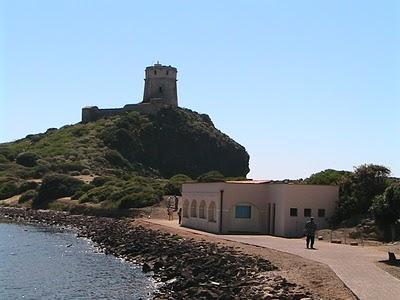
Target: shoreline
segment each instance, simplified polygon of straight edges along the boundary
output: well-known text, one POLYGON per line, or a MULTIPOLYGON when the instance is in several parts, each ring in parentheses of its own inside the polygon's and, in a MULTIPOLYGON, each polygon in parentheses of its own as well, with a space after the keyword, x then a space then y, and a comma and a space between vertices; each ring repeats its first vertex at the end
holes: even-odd
POLYGON ((290 282, 275 272, 277 268, 264 258, 256 255, 250 255, 229 246, 198 240, 147 228, 141 224, 133 226, 132 219, 125 220, 79 215, 74 215, 64 212, 41 210, 29 210, 16 208, 0 207, 0 217, 20 223, 26 223, 56 226, 66 229, 76 229, 78 236, 91 239, 105 254, 111 254, 130 262, 142 265, 142 270, 146 273, 152 271, 154 280, 163 283, 158 290, 154 292, 153 299, 241 299, 245 298, 272 299, 293 299, 314 298, 312 294, 303 287, 290 282))

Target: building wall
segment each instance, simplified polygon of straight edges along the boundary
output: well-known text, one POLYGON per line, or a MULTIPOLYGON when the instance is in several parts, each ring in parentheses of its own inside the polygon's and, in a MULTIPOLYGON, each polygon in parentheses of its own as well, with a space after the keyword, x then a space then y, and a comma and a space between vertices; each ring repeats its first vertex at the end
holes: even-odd
POLYGON ((334 212, 336 204, 338 200, 339 186, 307 185, 282 185, 276 185, 276 189, 284 189, 283 203, 280 218, 285 220, 282 230, 283 232, 282 236, 300 236, 304 234, 304 227, 309 218, 304 216, 304 209, 311 209, 311 214, 319 229, 326 228, 329 226, 328 222, 334 212), (290 208, 297 208, 297 217, 290 217, 290 208), (319 217, 318 215, 318 209, 325 209, 325 217, 319 217))
POLYGON ((222 222, 221 233, 256 233, 292 237, 303 235, 305 222, 310 218, 304 216, 304 209, 309 208, 319 228, 327 228, 329 219, 333 214, 338 196, 338 186, 332 186, 281 184, 252 184, 230 183, 196 183, 194 184, 184 184, 182 189, 183 201, 189 202, 189 215, 182 220, 182 225, 189 227, 211 232, 219 233, 221 220, 220 213, 221 191, 223 191, 222 222), (209 222, 208 217, 200 218, 200 203, 204 200, 207 208, 212 201, 216 206, 216 215, 215 222, 209 222), (251 207, 251 218, 236 218, 235 211, 237 205, 246 205, 251 207), (191 216, 190 204, 196 199, 196 214, 191 216), (290 216, 290 208, 297 208, 297 216, 290 216), (318 209, 325 209, 325 217, 318 217, 318 209), (275 219, 273 216, 275 206, 275 219))
POLYGON ((182 208, 183 212, 182 221, 182 225, 186 227, 198 229, 209 232, 215 233, 219 233, 220 223, 220 215, 221 211, 220 204, 220 193, 223 183, 208 183, 206 184, 184 184, 182 187, 182 200, 179 204, 179 208, 182 208), (206 205, 205 218, 200 218, 199 208, 202 201, 204 201, 206 205), (194 200, 197 204, 197 216, 191 216, 191 205, 194 200), (215 204, 215 209, 213 212, 213 216, 211 217, 209 209, 211 204, 215 204), (188 215, 185 215, 185 208, 184 206, 185 202, 189 202, 188 215))
POLYGON ((223 206, 223 218, 222 223, 223 233, 236 232, 242 232, 265 233, 266 225, 266 220, 265 216, 266 212, 266 205, 267 199, 264 191, 266 186, 259 184, 240 184, 224 183, 223 186, 224 193, 223 206), (237 204, 242 205, 247 205, 251 206, 251 219, 235 218, 235 209, 237 204))

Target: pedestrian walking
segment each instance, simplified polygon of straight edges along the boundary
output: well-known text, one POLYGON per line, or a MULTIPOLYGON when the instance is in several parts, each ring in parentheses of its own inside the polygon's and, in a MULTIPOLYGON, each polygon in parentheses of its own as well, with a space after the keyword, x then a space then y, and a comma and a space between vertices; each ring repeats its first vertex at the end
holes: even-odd
POLYGON ((313 217, 310 217, 310 220, 307 222, 305 226, 306 242, 307 249, 315 249, 314 247, 315 233, 317 229, 317 226, 315 222, 313 217))
POLYGON ((178 213, 177 211, 178 217, 178 223, 181 224, 182 216, 182 208, 179 208, 178 213))

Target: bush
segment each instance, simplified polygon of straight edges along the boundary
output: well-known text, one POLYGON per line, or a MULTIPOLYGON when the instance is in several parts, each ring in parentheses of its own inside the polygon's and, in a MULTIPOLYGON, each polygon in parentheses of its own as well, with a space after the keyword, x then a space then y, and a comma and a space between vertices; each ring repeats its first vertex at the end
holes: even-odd
POLYGON ((1 184, 0 185, 0 200, 9 198, 18 194, 19 192, 19 190, 17 184, 14 182, 6 182, 1 184))
POLYGON ((225 180, 225 178, 223 174, 222 174, 218 171, 210 171, 199 176, 197 179, 198 182, 224 182, 225 180))
POLYGON ((114 178, 113 177, 105 176, 98 176, 100 177, 95 177, 92 182, 92 184, 97 187, 104 185, 107 182, 114 180, 114 178))
POLYGON ((82 174, 78 171, 73 171, 69 173, 71 174, 69 175, 74 176, 79 176, 82 174))
POLYGON ((31 170, 30 175, 32 178, 37 179, 41 178, 45 175, 50 172, 50 168, 44 165, 39 165, 34 167, 31 170))
POLYGON ((26 167, 34 167, 37 163, 37 159, 38 161, 39 157, 37 154, 29 152, 25 152, 18 154, 18 156, 16 158, 16 163, 26 167))
POLYGON ((59 174, 52 174, 50 175, 46 175, 43 179, 42 184, 39 190, 38 195, 34 200, 33 204, 35 207, 39 207, 48 203, 49 202, 58 198, 64 197, 71 196, 79 190, 84 183, 84 182, 80 180, 67 175, 59 174))
POLYGON ((105 154, 105 158, 109 163, 110 161, 111 165, 129 169, 133 168, 132 167, 129 161, 123 157, 121 155, 118 151, 114 150, 108 150, 105 154))
POLYGON ((168 183, 164 186, 164 194, 167 195, 174 195, 181 196, 182 184, 187 182, 191 182, 193 181, 189 176, 182 174, 177 174, 175 175, 169 179, 168 183))
POLYGON ((0 163, 9 163, 9 160, 2 154, 0 154, 0 163))
POLYGON ((79 171, 79 172, 86 168, 86 166, 76 162, 65 162, 63 163, 59 163, 53 166, 54 169, 58 171, 60 171, 66 173, 66 172, 79 171))
POLYGON ((134 193, 126 196, 122 198, 118 207, 120 209, 138 208, 152 205, 158 202, 160 200, 159 199, 156 194, 147 192, 141 192, 139 193, 134 193))
POLYGON ((18 203, 24 203, 35 198, 37 195, 38 194, 37 191, 33 190, 27 190, 29 191, 24 192, 20 197, 18 201, 18 203))
POLYGON ((91 173, 89 169, 83 169, 81 172, 82 175, 90 175, 91 173))
POLYGON ((26 191, 30 190, 34 190, 38 187, 38 183, 34 181, 24 181, 19 187, 19 193, 24 193, 26 191))

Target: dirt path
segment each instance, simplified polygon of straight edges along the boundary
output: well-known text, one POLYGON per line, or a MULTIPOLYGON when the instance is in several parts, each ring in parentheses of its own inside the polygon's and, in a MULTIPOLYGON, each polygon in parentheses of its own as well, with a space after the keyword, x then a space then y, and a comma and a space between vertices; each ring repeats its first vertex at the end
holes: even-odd
POLYGON ((144 219, 135 220, 133 225, 142 225, 148 228, 179 235, 185 238, 192 238, 198 240, 203 240, 209 242, 227 245, 235 248, 245 253, 261 256, 270 261, 279 268, 279 273, 288 280, 298 284, 313 292, 319 299, 357 299, 353 294, 343 283, 329 267, 323 264, 294 255, 262 247, 222 239, 217 236, 206 235, 200 234, 194 231, 180 228, 175 226, 164 226, 169 224, 162 224, 164 220, 144 219))

